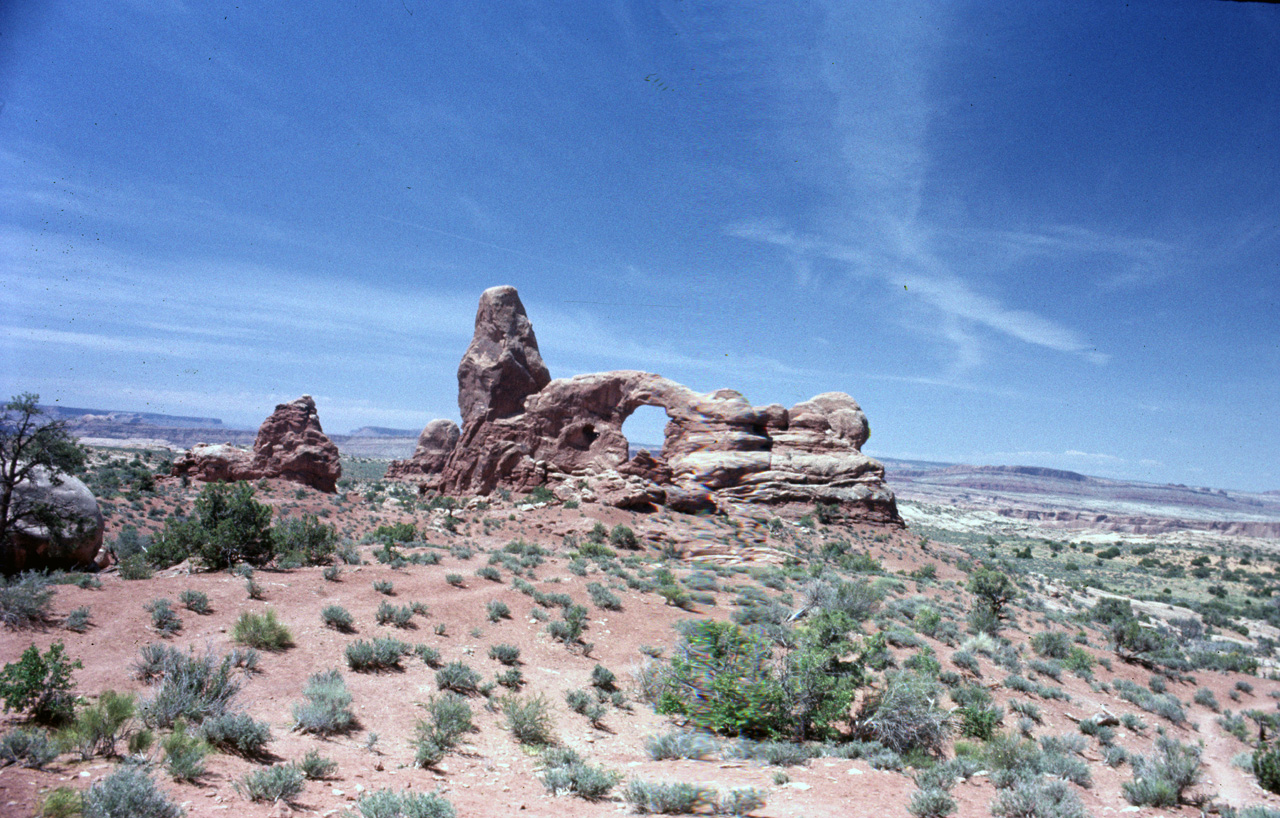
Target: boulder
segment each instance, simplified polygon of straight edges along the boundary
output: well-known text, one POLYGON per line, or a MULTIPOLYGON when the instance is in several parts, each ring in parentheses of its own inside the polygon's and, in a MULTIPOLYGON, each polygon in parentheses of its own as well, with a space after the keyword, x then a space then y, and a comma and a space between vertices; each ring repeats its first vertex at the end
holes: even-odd
POLYGON ((85 484, 73 476, 61 475, 54 479, 46 469, 35 467, 29 478, 16 484, 11 497, 11 517, 15 517, 8 543, 0 543, 0 572, 8 574, 29 570, 92 568, 100 552, 104 536, 104 520, 96 499, 85 484))
POLYGON ((334 493, 341 471, 338 448, 323 432, 314 401, 310 395, 304 395, 297 400, 279 405, 260 427, 252 450, 225 444, 197 444, 173 463, 172 475, 185 476, 206 482, 279 478, 309 486, 323 492, 334 493))

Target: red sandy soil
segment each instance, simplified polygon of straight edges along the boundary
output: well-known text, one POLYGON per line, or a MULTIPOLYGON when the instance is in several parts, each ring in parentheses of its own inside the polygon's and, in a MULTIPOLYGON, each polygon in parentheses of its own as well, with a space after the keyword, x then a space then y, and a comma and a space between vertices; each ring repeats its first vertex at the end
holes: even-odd
MULTIPOLYGON (((85 666, 74 674, 75 689, 89 700, 107 689, 148 694, 131 669, 141 647, 153 641, 222 654, 234 647, 229 634, 240 612, 274 609, 293 634, 294 646, 280 653, 263 652, 258 672, 244 678, 238 703, 272 728, 270 751, 276 761, 296 760, 313 748, 339 764, 331 780, 309 783, 293 805, 252 803, 235 792, 233 783, 260 764, 217 752, 206 758, 208 773, 197 785, 175 783, 156 766, 158 785, 195 816, 341 815, 361 793, 385 788, 440 792, 456 806, 459 816, 522 815, 566 818, 626 813, 620 794, 599 803, 549 794, 538 779, 537 755, 520 747, 481 696, 471 699, 478 729, 434 771, 413 767, 412 739, 421 704, 436 693, 435 672, 411 655, 400 672, 354 673, 346 668, 342 649, 356 639, 385 635, 438 648, 445 662, 463 660, 489 679, 504 668, 486 654, 491 644, 518 645, 527 682, 522 695, 546 694, 560 741, 591 762, 636 778, 705 782, 721 789, 752 786, 767 794, 758 818, 904 815, 915 786, 907 773, 874 770, 867 762, 822 758, 784 770, 790 781, 778 784, 778 769, 749 761, 651 761, 643 748, 644 737, 674 729, 670 719, 635 701, 629 711, 611 709, 600 731, 565 706, 564 691, 586 687, 597 662, 615 671, 622 683, 642 660, 641 645, 671 647, 676 640, 673 623, 694 616, 729 618, 733 592, 716 593, 718 604, 690 612, 666 605, 658 595, 615 589, 625 608, 613 613, 590 605, 584 584, 605 579, 594 567, 586 578, 568 572, 564 558, 554 557, 536 570, 539 590, 566 592, 592 612, 585 640, 595 645, 589 656, 550 639, 543 624, 530 618, 532 600, 512 587, 505 567, 501 583, 475 576, 490 551, 518 538, 561 552, 565 532, 585 533, 597 521, 634 527, 655 558, 658 546, 690 548, 718 544, 725 561, 748 546, 787 549, 800 531, 790 520, 779 538, 762 525, 777 511, 745 509, 729 519, 636 514, 598 506, 525 508, 498 501, 489 510, 458 512, 469 521, 456 535, 430 529, 427 541, 442 545, 471 543, 476 555, 465 562, 442 552, 442 564, 392 569, 373 560, 370 545, 360 546, 366 565, 344 566, 340 582, 324 581, 319 567, 255 573, 266 599, 249 600, 243 578, 176 567, 142 581, 124 581, 111 569, 101 574, 100 590, 58 585, 54 611, 59 618, 79 606, 91 607, 93 627, 81 635, 52 625, 40 631, 0 631, 0 661, 11 662, 32 642, 43 650, 57 640, 85 666), (309 674, 339 667, 354 697, 359 730, 327 740, 291 732, 291 714, 309 674), (396 606, 422 601, 430 610, 413 631, 375 624, 375 610, 387 597, 372 589, 374 580, 392 580, 396 606), (182 631, 166 639, 151 628, 145 602, 168 597, 183 620, 182 631), (333 602, 352 612, 358 633, 342 634, 321 625, 320 608, 333 602), (206 592, 214 612, 202 617, 176 604, 185 589, 206 592), (489 623, 486 602, 505 600, 514 619, 489 623), (447 573, 462 573, 466 587, 453 587, 444 580, 447 573), (478 520, 483 517, 502 522, 486 534, 478 520), (371 731, 379 735, 373 751, 364 746, 371 731)), ((1237 807, 1253 803, 1280 804, 1229 760, 1249 748, 1214 724, 1215 714, 1198 705, 1188 706, 1190 724, 1177 728, 1069 674, 1062 675, 1071 702, 1035 700, 1045 718, 1036 735, 1079 733, 1072 716, 1137 711, 1150 728, 1141 736, 1117 727, 1117 742, 1133 753, 1149 752, 1158 724, 1182 742, 1205 742, 1206 786, 1237 807)), ((954 553, 936 544, 924 548, 911 532, 851 526, 823 530, 853 540, 892 571, 906 574, 927 563, 937 566, 937 581, 919 584, 900 576, 910 593, 967 601, 954 553)), ((32 816, 45 793, 61 785, 84 789, 116 768, 116 761, 64 754, 43 771, 0 768, 0 816, 32 816)), ((293 513, 331 509, 328 521, 359 536, 379 524, 404 520, 429 530, 443 512, 374 511, 353 494, 340 511, 327 496, 274 482, 258 496, 293 513)), ((1210 687, 1224 707, 1272 709, 1277 682, 1231 674, 1196 672, 1197 684, 1170 684, 1169 690, 1188 702, 1197 686, 1210 687), (1248 678, 1255 691, 1236 704, 1227 696, 1239 678, 1248 678)), ((1119 789, 1132 775, 1130 767, 1107 768, 1090 739, 1093 786, 1077 790, 1091 815, 1157 812, 1128 806, 1119 789)), ((954 787, 959 816, 987 816, 995 790, 981 775, 954 787)), ((1000 703, 1024 697, 997 685, 1008 673, 982 657, 982 678, 1000 703)), ((1098 681, 1128 678, 1145 687, 1150 672, 1113 659, 1114 674, 1096 667, 1098 681)), ((180 494, 187 509, 197 490, 166 481, 169 505, 180 494)), ((926 638, 947 670, 953 649, 926 638)), ((743 572, 721 580, 734 586, 751 581, 743 572)), ((1019 611, 1021 627, 1037 630, 1031 614, 1019 611)), ((1025 644, 1031 633, 1010 629, 1005 635, 1025 644)), ((1197 815, 1186 807, 1158 814, 1197 815)), ((0 731, 20 723, 9 713, 0 731)))

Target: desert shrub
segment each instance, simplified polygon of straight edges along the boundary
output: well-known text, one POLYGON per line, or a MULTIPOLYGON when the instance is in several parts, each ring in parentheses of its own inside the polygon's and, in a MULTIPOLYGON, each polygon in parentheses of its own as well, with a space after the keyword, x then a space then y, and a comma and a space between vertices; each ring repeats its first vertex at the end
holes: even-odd
POLYGON ((291 634, 287 627, 277 619, 275 609, 268 609, 263 615, 247 611, 242 613, 235 623, 232 633, 232 640, 257 649, 272 651, 281 651, 293 645, 291 634))
POLYGON ((397 627, 406 628, 411 627, 413 612, 410 606, 395 606, 383 600, 375 613, 375 618, 378 624, 389 624, 397 627))
POLYGON ((1193 701, 1197 704, 1207 707, 1216 712, 1220 711, 1220 706, 1212 690, 1204 687, 1197 689, 1193 696, 1193 701))
POLYGON ((618 611, 622 610, 622 603, 619 597, 602 584, 593 582, 587 585, 587 589, 593 604, 602 609, 613 611, 618 611))
POLYGON ((422 767, 429 767, 439 762, 458 742, 462 735, 474 729, 471 707, 465 698, 454 693, 447 693, 441 696, 432 698, 424 705, 430 719, 419 719, 415 726, 415 763, 422 767))
POLYGON ((702 733, 675 731, 646 738, 644 743, 646 751, 653 760, 658 761, 670 759, 700 759, 713 754, 717 748, 717 743, 709 736, 702 733))
POLYGON ((518 742, 522 745, 540 747, 554 744, 553 725, 549 704, 543 695, 523 699, 510 694, 501 700, 501 706, 507 721, 507 725, 518 742))
POLYGON ((226 713, 208 718, 200 726, 200 734, 211 745, 221 750, 252 758, 261 756, 271 738, 269 726, 265 723, 254 720, 245 712, 226 713))
POLYGON ((683 814, 692 812, 700 806, 716 804, 718 800, 715 791, 706 787, 685 782, 655 782, 638 779, 633 779, 627 783, 623 793, 624 798, 638 814, 683 814))
POLYGON ((489 621, 496 623, 503 619, 510 619, 511 615, 510 608, 506 603, 499 600, 493 600, 487 603, 487 613, 489 621))
POLYGON ((591 675, 591 682, 592 686, 605 691, 612 691, 616 690, 616 675, 603 665, 598 664, 594 666, 591 675))
POLYGON ((341 564, 332 564, 325 567, 322 572, 323 579, 332 582, 339 582, 342 572, 341 564))
POLYGON ((1018 781, 1010 788, 1002 790, 990 805, 991 814, 997 818, 1087 818, 1087 814, 1078 797, 1064 781, 1051 779, 1028 779, 1018 781))
POLYGON ((185 812, 157 788, 153 779, 141 768, 126 766, 116 770, 89 788, 84 794, 82 804, 83 818, 118 818, 123 815, 132 818, 180 818, 185 812))
POLYGON ((495 582, 502 582, 501 574, 498 569, 490 565, 486 565, 479 568, 475 571, 475 575, 483 579, 495 582))
POLYGON ((1063 631, 1049 631, 1035 634, 1031 640, 1032 649, 1040 656, 1053 659, 1062 659, 1066 657, 1073 646, 1069 635, 1063 631))
POLYGON ((337 604, 330 604, 321 609, 321 618, 324 625, 344 633, 354 632, 353 619, 349 611, 337 604))
POLYGON ((488 652, 489 658, 493 659, 505 665, 514 665, 519 662, 520 650, 517 646, 506 644, 491 645, 488 652))
POLYGON ((314 514, 305 514, 300 517, 281 520, 272 530, 273 546, 276 553, 304 565, 319 565, 329 563, 337 549, 337 534, 333 525, 322 523, 314 514))
POLYGON ((434 669, 438 669, 442 664, 441 654, 438 650, 424 644, 419 644, 414 647, 413 652, 428 666, 434 669))
POLYGON ((445 576, 445 580, 449 585, 460 588, 465 586, 465 579, 460 573, 447 573, 445 576))
POLYGON ((135 554, 120 561, 117 568, 119 576, 125 580, 143 580, 151 578, 153 571, 143 554, 135 554))
POLYGON ((545 787, 554 795, 565 793, 577 795, 589 801, 596 801, 604 799, 621 778, 617 773, 585 763, 573 750, 558 751, 554 749, 549 749, 542 755, 543 769, 542 780, 545 787))
POLYGON ((42 655, 34 643, 24 651, 17 662, 6 664, 0 674, 0 698, 4 698, 5 710, 24 712, 37 722, 48 724, 59 724, 69 720, 73 713, 74 703, 71 678, 72 670, 83 668, 79 660, 69 661, 64 658, 65 645, 58 640, 42 655))
POLYGON ((364 796, 355 804, 362 818, 455 818, 456 812, 453 806, 441 796, 435 793, 415 793, 407 791, 379 790, 364 796))
POLYGON ((377 592, 384 595, 394 595, 394 585, 392 581, 388 580, 373 580, 372 585, 373 589, 377 592))
POLYGON ((522 670, 513 667, 496 674, 495 679, 495 683, 514 690, 518 690, 524 685, 525 681, 522 670))
POLYGON ((7 628, 14 629, 30 628, 41 624, 49 618, 54 592, 47 578, 35 572, 26 572, 12 578, 0 577, 0 620, 7 628))
POLYGON ((302 792, 307 778, 297 766, 290 764, 277 764, 271 766, 254 770, 244 776, 235 786, 237 792, 253 801, 280 801, 289 802, 302 792))
POLYGON ((1153 754, 1133 757, 1131 761, 1134 772, 1134 780, 1123 784, 1122 791, 1127 800, 1138 806, 1170 807, 1183 803, 1186 791, 1200 782, 1201 773, 1200 751, 1197 747, 1183 744, 1166 736, 1156 738, 1153 754))
POLYGON ((244 481, 233 484, 208 483, 195 502, 195 513, 190 520, 180 521, 169 520, 149 551, 148 558, 154 564, 159 564, 152 557, 160 550, 166 550, 165 561, 179 562, 185 555, 175 560, 183 547, 209 570, 220 570, 241 563, 259 566, 269 563, 275 554, 270 527, 272 508, 255 500, 253 487, 244 481), (172 549, 164 544, 171 540, 175 543, 172 549))
POLYGON ((609 533, 609 542, 614 548, 631 549, 639 548, 639 542, 633 530, 622 524, 616 524, 609 533))
POLYGON ((986 568, 978 568, 971 575, 966 589, 975 596, 975 604, 970 621, 980 632, 993 633, 1006 616, 1005 606, 1018 595, 1017 587, 1005 574, 986 568))
POLYGON ((772 766, 787 767, 805 765, 813 754, 804 743, 777 741, 753 741, 746 739, 740 739, 728 747, 726 754, 730 756, 761 761, 772 766))
POLYGON ((152 614, 152 626, 163 635, 170 635, 181 630, 182 622, 179 616, 173 610, 168 599, 161 598, 152 601, 143 606, 152 614))
POLYGON ((436 683, 439 690, 450 690, 458 693, 469 694, 478 692, 481 679, 480 674, 471 667, 460 661, 454 661, 439 669, 436 673, 436 683))
POLYGON ((0 736, 0 765, 15 764, 26 768, 40 769, 57 757, 58 753, 46 730, 38 728, 15 728, 0 736))
POLYGON ((991 738, 1002 721, 1003 715, 1000 708, 993 706, 971 705, 960 708, 957 713, 960 717, 960 731, 962 735, 986 741, 991 738))
POLYGON ((1264 743, 1255 750, 1251 757, 1251 768, 1260 786, 1267 791, 1274 793, 1280 793, 1280 749, 1270 744, 1264 743))
POLYGON ((192 612, 199 614, 208 614, 212 612, 207 595, 206 593, 188 589, 179 593, 179 603, 192 612))
POLYGON ((865 738, 876 741, 899 754, 917 750, 933 755, 939 754, 950 729, 948 715, 935 705, 939 692, 935 680, 905 671, 887 675, 883 689, 874 694, 863 704, 858 718, 859 730, 865 738))
POLYGON ((965 650, 955 651, 951 658, 951 662, 956 666, 976 677, 981 677, 981 671, 979 662, 976 656, 965 650))
POLYGON ((401 641, 389 638, 377 638, 370 642, 360 639, 345 648, 344 655, 350 669, 359 672, 368 672, 400 667, 400 661, 410 650, 408 645, 401 641))
POLYGON ((161 740, 161 747, 165 752, 164 762, 166 771, 177 781, 195 782, 205 774, 204 759, 211 748, 198 736, 188 732, 185 722, 179 721, 174 726, 174 730, 161 740))
POLYGON ((571 644, 579 643, 582 633, 587 629, 587 610, 583 605, 570 604, 561 609, 561 619, 548 623, 547 632, 556 640, 571 644))
POLYGON ((337 762, 319 755, 316 750, 309 750, 295 765, 307 780, 322 780, 329 777, 338 767, 337 762))
POLYGON ((51 791, 42 801, 37 814, 38 818, 77 818, 83 815, 83 797, 80 792, 68 786, 61 786, 51 791))
POLYGON ((126 724, 133 718, 136 707, 135 697, 131 694, 120 694, 112 690, 105 690, 96 703, 77 712, 74 721, 66 730, 66 738, 80 753, 84 761, 95 755, 111 756, 115 754, 117 742, 122 738, 126 724))
POLYGON ((954 812, 957 805, 955 800, 946 790, 935 787, 917 789, 913 794, 908 804, 907 809, 909 813, 917 818, 942 818, 954 812))
POLYGON ((139 712, 146 724, 167 729, 181 718, 199 724, 206 718, 227 712, 240 686, 232 676, 235 664, 230 655, 218 659, 212 652, 198 656, 161 645, 149 645, 142 649, 140 660, 136 665, 140 677, 153 683, 156 692, 140 704, 139 712))
POLYGON ((335 668, 312 675, 303 691, 304 701, 294 705, 292 711, 296 729, 303 732, 325 736, 350 730, 355 726, 355 717, 350 708, 352 697, 341 674, 335 668))

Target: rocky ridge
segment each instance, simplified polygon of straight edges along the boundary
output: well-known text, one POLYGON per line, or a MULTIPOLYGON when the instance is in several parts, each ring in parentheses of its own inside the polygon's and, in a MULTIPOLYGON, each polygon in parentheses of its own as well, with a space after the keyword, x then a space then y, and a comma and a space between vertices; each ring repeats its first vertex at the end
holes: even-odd
POLYGON ((870 432, 864 412, 848 394, 830 391, 787 409, 780 405, 752 406, 741 393, 725 388, 704 395, 657 374, 627 369, 551 380, 538 348, 533 328, 514 287, 486 289, 480 300, 473 339, 458 368, 459 406, 464 421, 461 428, 449 420, 435 420, 424 429, 412 458, 393 463, 386 476, 419 484, 421 490, 455 494, 487 494, 499 488, 521 491, 544 485, 562 499, 597 501, 620 508, 641 509, 663 506, 687 512, 713 509, 724 503, 831 503, 853 519, 900 524, 893 493, 885 484, 883 466, 860 451, 870 432), (662 407, 669 418, 661 451, 630 455, 621 425, 632 412, 645 405, 662 407))

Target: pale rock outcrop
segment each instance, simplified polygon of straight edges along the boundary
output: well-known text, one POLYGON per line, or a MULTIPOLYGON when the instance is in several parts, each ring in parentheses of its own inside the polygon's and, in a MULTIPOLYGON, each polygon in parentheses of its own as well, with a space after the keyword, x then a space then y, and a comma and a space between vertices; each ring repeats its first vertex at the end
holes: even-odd
POLYGON ((433 421, 423 432, 413 458, 394 463, 387 476, 415 480, 422 489, 451 494, 488 494, 498 487, 524 491, 546 484, 561 494, 627 508, 662 506, 688 512, 713 509, 719 501, 833 503, 855 518, 900 524, 893 493, 885 484, 883 466, 860 452, 870 432, 864 412, 850 396, 837 392, 823 393, 788 410, 777 404, 755 408, 739 392, 723 389, 704 395, 654 373, 624 370, 549 380, 529 321, 513 287, 488 289, 481 298, 473 340, 459 367, 459 403, 464 423, 456 439, 447 433, 449 421, 433 421), (669 417, 661 453, 641 452, 631 459, 621 424, 642 405, 661 406, 669 417))
POLYGON ((96 498, 84 483, 73 476, 61 475, 55 480, 45 468, 35 467, 28 478, 14 485, 11 501, 15 516, 21 517, 13 523, 9 542, 0 543, 0 572, 8 574, 28 570, 48 570, 92 567, 99 556, 104 537, 104 520, 96 498), (51 525, 25 514, 39 507, 55 523, 51 525))
POLYGON ((252 451, 227 444, 197 444, 173 463, 172 475, 187 476, 204 482, 250 480, 265 478, 280 478, 332 493, 341 474, 338 448, 322 431, 315 403, 310 395, 304 395, 297 400, 279 405, 260 427, 252 451))

